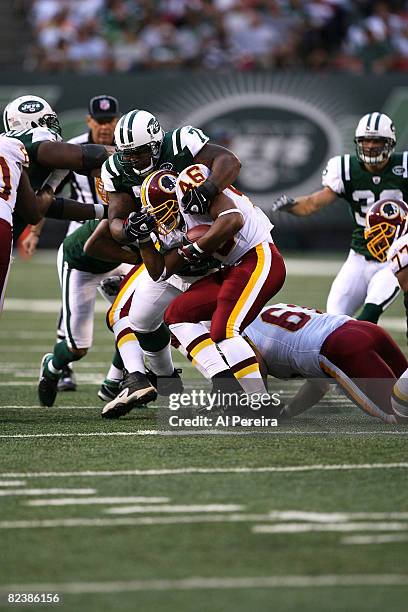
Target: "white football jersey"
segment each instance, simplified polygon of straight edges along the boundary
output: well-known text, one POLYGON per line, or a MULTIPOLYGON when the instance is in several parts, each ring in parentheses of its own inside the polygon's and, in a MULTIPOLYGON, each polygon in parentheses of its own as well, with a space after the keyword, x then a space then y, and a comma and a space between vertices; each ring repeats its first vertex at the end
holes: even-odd
MULTIPOLYGON (((273 243, 271 232, 273 225, 261 209, 253 205, 249 198, 231 186, 222 192, 231 199, 240 212, 231 214, 242 214, 245 223, 232 240, 227 242, 217 251, 212 256, 227 265, 232 265, 238 261, 252 248, 263 242, 273 243)), ((201 184, 210 174, 209 168, 202 164, 197 164, 187 168, 181 172, 177 179, 176 188, 176 194, 186 227, 186 232, 196 226, 203 224, 213 225, 214 221, 210 215, 186 214, 183 210, 182 198, 189 187, 201 184)))
POLYGON ((12 225, 12 216, 16 203, 17 193, 23 166, 28 167, 29 163, 28 155, 24 146, 19 140, 2 135, 0 135, 0 217, 12 225))
POLYGON ((387 259, 390 263, 390 266, 395 276, 400 271, 408 266, 408 233, 395 240, 389 249, 387 259))
POLYGON ((320 350, 325 340, 332 332, 351 319, 348 315, 334 315, 319 312, 309 308, 279 303, 266 306, 254 321, 245 329, 244 333, 258 349, 266 362, 269 373, 278 378, 289 378, 299 376, 306 378, 313 377, 322 377, 323 373, 319 363, 320 350))

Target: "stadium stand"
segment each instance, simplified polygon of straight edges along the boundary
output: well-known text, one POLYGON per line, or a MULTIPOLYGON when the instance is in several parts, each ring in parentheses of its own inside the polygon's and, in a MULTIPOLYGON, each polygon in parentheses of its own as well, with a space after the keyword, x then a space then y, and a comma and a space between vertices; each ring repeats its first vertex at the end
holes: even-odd
POLYGON ((25 69, 32 71, 73 71, 85 74, 94 73, 142 71, 158 68, 193 68, 220 69, 231 67, 240 70, 262 69, 277 70, 296 70, 303 69, 317 71, 338 70, 358 73, 394 71, 406 71, 408 67, 408 2, 404 0, 377 1, 369 0, 166 0, 34 0, 28 13, 34 40, 26 55, 25 69))

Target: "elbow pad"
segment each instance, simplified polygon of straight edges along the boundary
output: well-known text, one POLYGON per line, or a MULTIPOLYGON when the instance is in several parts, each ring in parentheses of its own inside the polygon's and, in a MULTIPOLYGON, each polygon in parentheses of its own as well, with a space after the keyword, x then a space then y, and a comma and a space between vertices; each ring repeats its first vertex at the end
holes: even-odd
POLYGON ((81 144, 82 154, 82 171, 88 171, 101 167, 104 162, 110 156, 106 150, 105 146, 101 145, 91 144, 81 144))

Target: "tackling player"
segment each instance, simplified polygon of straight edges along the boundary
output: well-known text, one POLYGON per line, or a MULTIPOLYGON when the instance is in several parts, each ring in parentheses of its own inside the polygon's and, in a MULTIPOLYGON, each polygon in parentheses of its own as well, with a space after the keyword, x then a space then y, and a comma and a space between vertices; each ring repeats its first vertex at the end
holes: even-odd
POLYGON ((333 282, 327 301, 327 312, 334 314, 344 314, 353 315, 363 303, 364 307, 358 318, 376 323, 380 316, 396 297, 399 289, 397 281, 386 263, 379 263, 368 250, 364 234, 365 219, 368 208, 377 200, 387 198, 408 199, 408 152, 395 153, 396 139, 395 129, 392 120, 384 113, 374 112, 362 117, 357 126, 355 133, 356 155, 348 154, 331 158, 328 162, 322 178, 323 189, 314 193, 294 199, 283 195, 272 204, 272 212, 281 210, 297 216, 307 216, 335 202, 338 197, 343 198, 348 204, 354 220, 354 227, 349 255, 333 282))
MULTIPOLYGON (((48 197, 60 183, 62 179, 67 173, 60 170, 50 174, 53 169, 69 169, 87 173, 100 168, 105 159, 109 156, 111 149, 101 145, 89 144, 79 145, 64 143, 61 138, 61 128, 56 114, 48 103, 42 98, 32 95, 27 95, 15 99, 6 106, 3 115, 3 120, 7 136, 19 140, 24 146, 28 154, 30 162, 28 173, 31 185, 36 192, 41 189, 48 196, 39 200, 41 216, 82 221, 96 218, 101 219, 106 213, 104 206, 100 204, 91 205, 79 204, 75 201, 64 198, 52 198, 48 197)), ((27 225, 27 221, 21 213, 15 212, 13 226, 14 240, 17 240, 27 225)))
MULTIPOLYGON (((206 210, 216 195, 237 178, 241 164, 232 152, 220 146, 210 143, 208 137, 200 130, 191 126, 185 126, 165 133, 155 116, 144 110, 132 110, 121 118, 115 129, 115 143, 118 151, 104 163, 101 175, 109 200, 109 221, 112 237, 120 243, 126 244, 135 240, 128 219, 129 215, 141 208, 140 191, 143 181, 153 170, 162 169, 179 172, 194 163, 204 163, 210 170, 210 174, 204 183, 186 195, 184 204, 192 213, 206 210)), ((156 301, 160 311, 155 319, 147 317, 146 312, 132 307, 130 315, 132 327, 136 332, 141 346, 148 353, 151 367, 156 374, 166 378, 169 382, 174 378, 175 390, 180 388, 171 358, 170 335, 167 328, 161 323, 163 314, 168 302, 160 304, 158 297, 156 301)), ((137 384, 149 384, 147 380, 141 380, 137 384)))
MULTIPOLYGON (((370 253, 380 262, 387 262, 390 267, 404 293, 404 302, 407 320, 407 338, 408 336, 408 205, 403 200, 385 199, 374 204, 367 212, 365 236, 370 253)), ((408 417, 408 370, 406 370, 393 388, 392 401, 394 410, 400 419, 406 421, 408 417)))

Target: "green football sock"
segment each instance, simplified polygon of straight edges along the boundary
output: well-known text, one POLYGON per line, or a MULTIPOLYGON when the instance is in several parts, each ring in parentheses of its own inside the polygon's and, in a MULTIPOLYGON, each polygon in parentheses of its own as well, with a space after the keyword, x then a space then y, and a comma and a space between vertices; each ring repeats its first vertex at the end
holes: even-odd
POLYGON ((81 359, 81 357, 76 355, 70 351, 67 344, 65 340, 58 342, 54 345, 52 363, 57 370, 60 370, 71 362, 81 359))
POLYGON ((368 321, 373 323, 377 323, 383 311, 382 307, 378 305, 370 303, 366 303, 361 312, 357 318, 357 320, 368 321))

